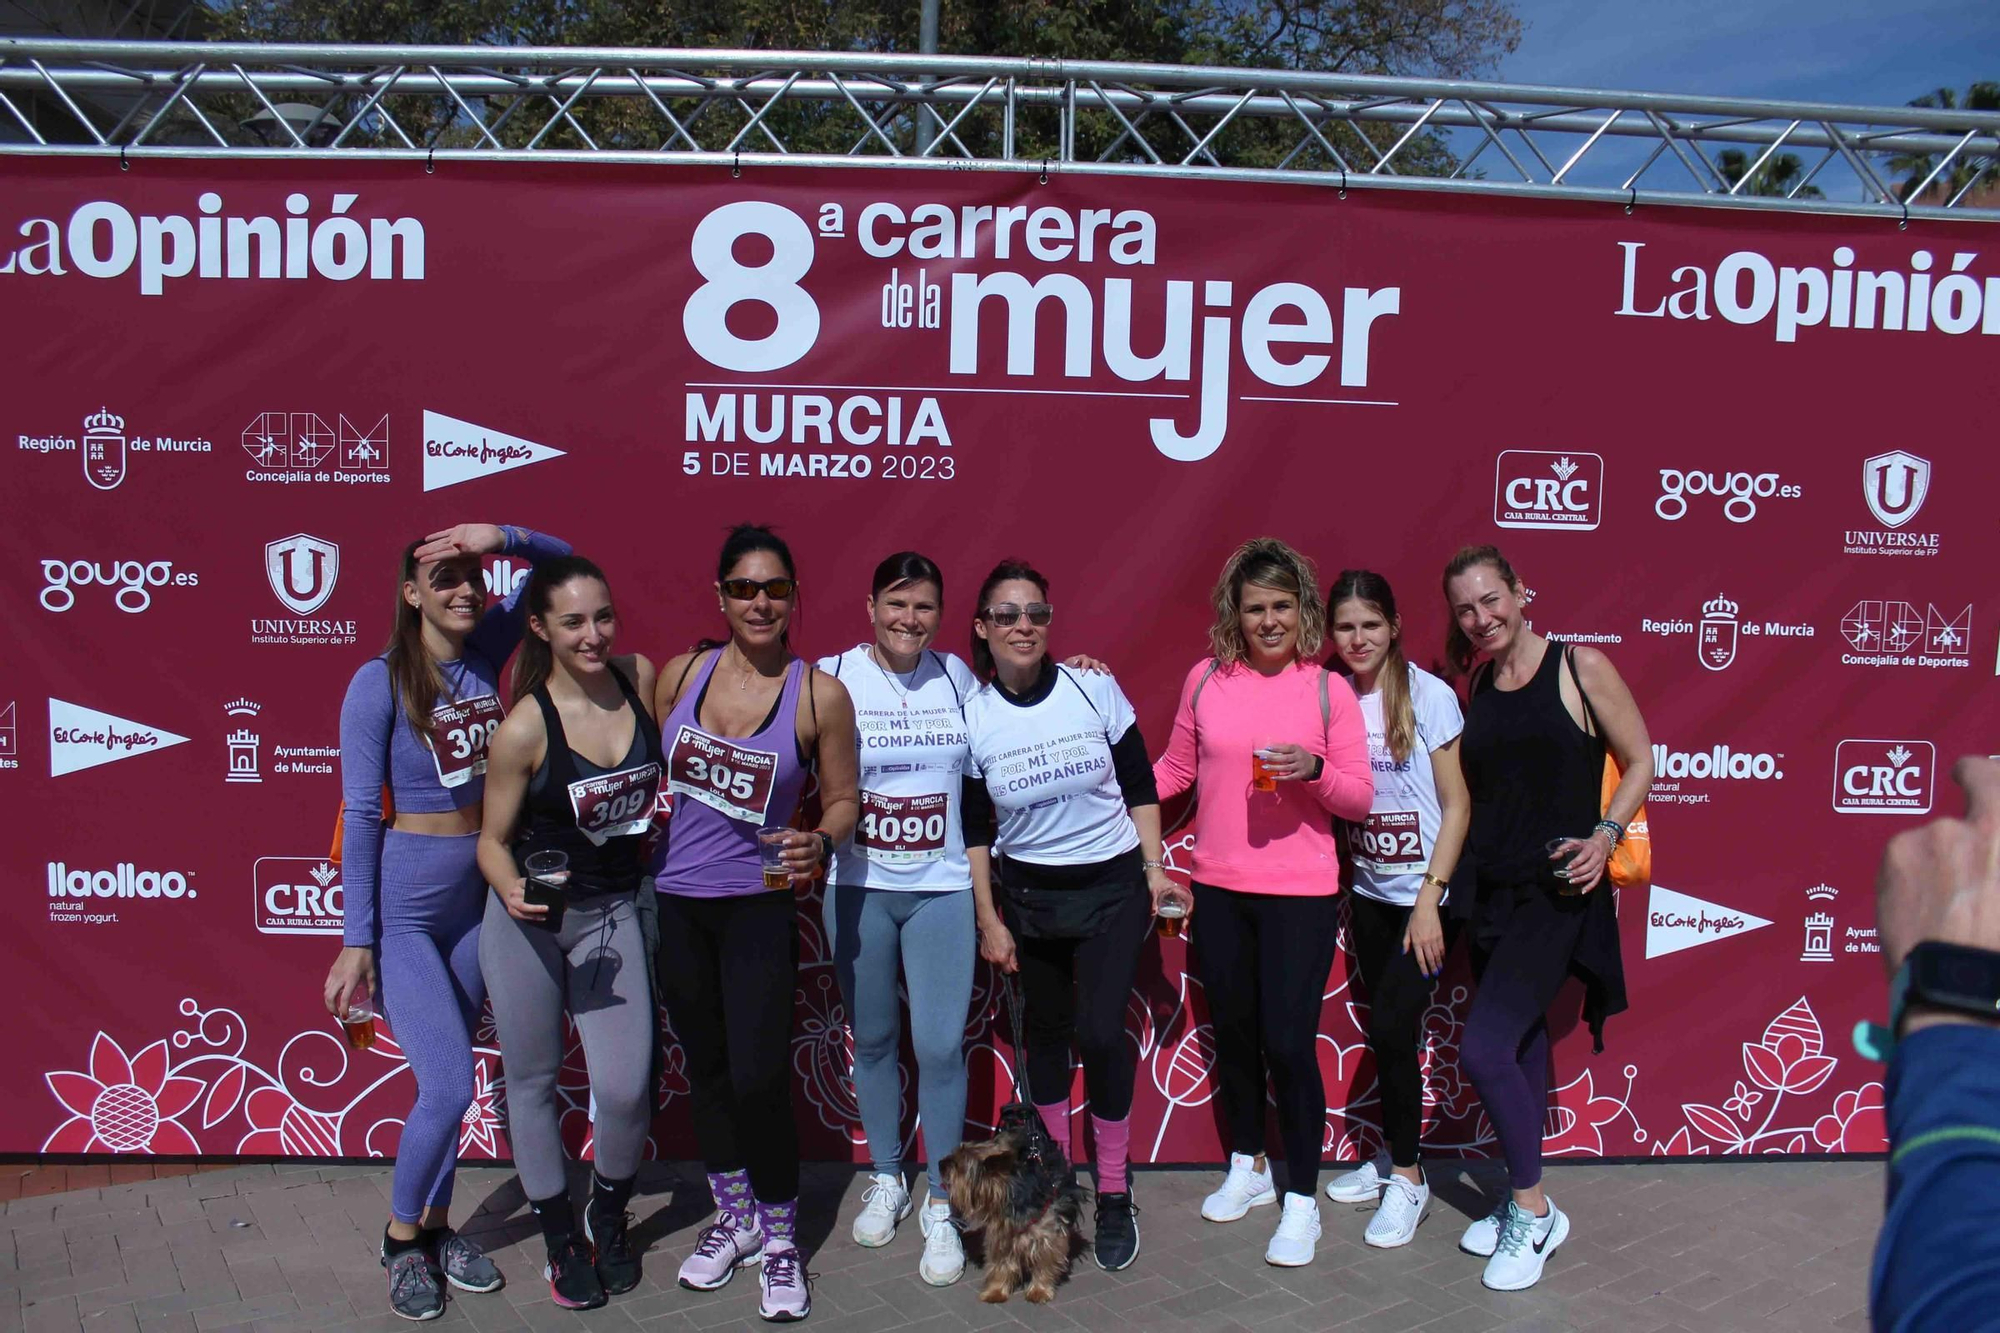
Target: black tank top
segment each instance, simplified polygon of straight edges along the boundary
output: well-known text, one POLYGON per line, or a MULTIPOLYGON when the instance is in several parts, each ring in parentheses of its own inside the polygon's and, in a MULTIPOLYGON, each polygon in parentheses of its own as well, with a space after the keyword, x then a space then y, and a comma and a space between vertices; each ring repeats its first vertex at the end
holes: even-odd
POLYGON ((1522 688, 1502 692, 1494 684, 1490 668, 1475 679, 1467 709, 1461 746, 1462 763, 1472 802, 1470 841, 1480 873, 1495 879, 1553 878, 1545 846, 1552 837, 1587 837, 1599 817, 1604 753, 1603 741, 1580 728, 1562 702, 1559 685, 1567 649, 1551 640, 1533 677, 1522 688))
POLYGON ((557 710, 544 684, 531 695, 543 713, 547 739, 545 757, 529 782, 524 825, 513 846, 518 861, 536 850, 555 849, 568 854, 570 873, 567 890, 572 897, 631 892, 638 888, 644 872, 642 852, 663 774, 661 734, 623 673, 614 665, 609 666, 635 718, 633 738, 622 761, 608 770, 572 752, 557 710))

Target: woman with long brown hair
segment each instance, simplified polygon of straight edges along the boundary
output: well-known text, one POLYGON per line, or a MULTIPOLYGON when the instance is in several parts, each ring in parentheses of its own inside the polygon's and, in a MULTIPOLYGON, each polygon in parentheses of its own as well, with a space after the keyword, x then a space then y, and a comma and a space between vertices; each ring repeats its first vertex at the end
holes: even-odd
POLYGON ((504 1280, 492 1262, 448 1225, 461 1120, 473 1094, 472 1034, 484 996, 477 950, 487 887, 476 863, 488 742, 502 720, 497 674, 523 632, 512 595, 489 609, 480 557, 502 552, 540 561, 570 553, 566 542, 521 528, 464 523, 408 545, 400 560, 394 629, 383 653, 363 664, 348 687, 340 718, 343 813, 344 944, 322 988, 327 1009, 344 1018, 364 995, 380 1004, 418 1084, 399 1142, 382 1253, 392 1311, 409 1320, 429 1320, 444 1313, 443 1281, 466 1291, 494 1291, 504 1280), (385 825, 385 792, 394 810, 385 825))

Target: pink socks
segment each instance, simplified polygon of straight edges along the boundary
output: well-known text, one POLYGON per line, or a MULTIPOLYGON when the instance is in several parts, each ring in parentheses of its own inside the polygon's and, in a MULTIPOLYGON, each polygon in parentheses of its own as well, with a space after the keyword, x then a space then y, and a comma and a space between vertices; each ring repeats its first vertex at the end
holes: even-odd
POLYGON ((1066 1101, 1061 1103, 1037 1104, 1036 1109, 1056 1146, 1070 1161, 1074 1162, 1070 1132, 1070 1106, 1066 1101))
POLYGON ((1130 1117, 1114 1121, 1103 1119, 1093 1114, 1091 1118, 1093 1129, 1096 1190, 1098 1195, 1128 1192, 1127 1168, 1129 1153, 1130 1117))

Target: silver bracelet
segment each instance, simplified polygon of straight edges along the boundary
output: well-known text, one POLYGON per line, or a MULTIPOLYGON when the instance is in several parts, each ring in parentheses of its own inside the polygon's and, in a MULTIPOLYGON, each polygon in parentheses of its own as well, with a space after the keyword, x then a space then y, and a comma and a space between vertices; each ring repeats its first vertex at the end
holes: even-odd
POLYGON ((1160 869, 1164 870, 1166 867, 1164 861, 1154 860, 1142 860, 1142 869, 1160 869))

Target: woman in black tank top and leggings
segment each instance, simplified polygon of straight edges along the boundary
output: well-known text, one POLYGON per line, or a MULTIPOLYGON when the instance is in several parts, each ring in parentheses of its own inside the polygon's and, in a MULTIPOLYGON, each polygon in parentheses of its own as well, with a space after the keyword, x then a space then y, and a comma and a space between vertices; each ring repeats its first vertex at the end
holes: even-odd
POLYGON ((491 886, 479 952, 507 1069, 509 1138, 522 1186, 545 1234, 552 1299, 562 1308, 590 1308, 637 1285, 641 1269, 628 1239, 626 1211, 650 1122, 655 1009, 641 911, 651 907, 643 856, 663 769, 659 728, 649 709, 655 669, 644 657, 611 657, 617 621, 603 575, 591 562, 568 556, 536 567, 524 595, 529 630, 514 669, 514 708, 491 741, 479 862, 491 886), (592 1191, 580 1235, 568 1190, 557 1077, 565 1046, 565 1010, 574 1020, 586 1052, 594 1106, 592 1191), (562 913, 526 899, 522 865, 537 851, 567 856, 562 913))
POLYGON ((1522 1290, 1538 1282, 1546 1258, 1567 1238, 1571 1224, 1541 1190, 1541 1152, 1549 1073, 1546 1013, 1567 977, 1578 976, 1586 987, 1584 1014, 1600 1051, 1604 1018, 1626 1007, 1615 903, 1605 866, 1653 779, 1650 741, 1640 711, 1613 665, 1596 649, 1565 647, 1533 632, 1522 617, 1521 584, 1497 548, 1484 546, 1461 549, 1444 571, 1444 593, 1452 615, 1447 651, 1455 674, 1473 673, 1460 750, 1472 807, 1468 852, 1478 892, 1452 895, 1455 910, 1472 912, 1471 946, 1477 988, 1461 1044, 1460 1061, 1482 1099, 1508 1165, 1512 1196, 1466 1230, 1460 1248, 1488 1259, 1482 1282, 1496 1290, 1522 1290), (1606 746, 1624 770, 1609 810, 1599 815, 1606 746))

